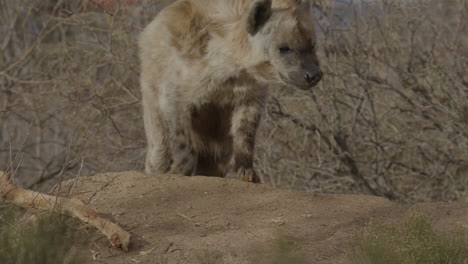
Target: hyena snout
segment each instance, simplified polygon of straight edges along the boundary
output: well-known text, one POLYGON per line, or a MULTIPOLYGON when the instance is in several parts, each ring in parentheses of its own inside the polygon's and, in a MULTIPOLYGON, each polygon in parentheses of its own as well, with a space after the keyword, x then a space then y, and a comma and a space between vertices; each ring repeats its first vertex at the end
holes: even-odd
POLYGON ((305 90, 307 90, 315 86, 319 83, 323 76, 323 72, 321 70, 320 64, 315 52, 308 51, 308 52, 299 53, 298 66, 297 73, 296 77, 300 83, 299 88, 305 90))
POLYGON ((315 86, 319 83, 323 76, 323 72, 320 70, 316 70, 314 71, 306 71, 304 74, 304 78, 306 82, 311 86, 308 87, 312 87, 315 86))
POLYGON ((320 69, 320 67, 301 67, 295 71, 288 73, 290 74, 284 75, 280 74, 284 82, 285 82, 293 86, 302 90, 308 90, 315 86, 320 82, 323 77, 323 73, 320 69))

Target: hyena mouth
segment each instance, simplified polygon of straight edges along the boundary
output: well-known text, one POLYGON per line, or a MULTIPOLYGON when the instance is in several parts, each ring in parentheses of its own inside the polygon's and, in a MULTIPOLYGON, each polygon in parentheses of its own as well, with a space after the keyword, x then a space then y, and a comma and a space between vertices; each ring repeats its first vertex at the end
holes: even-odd
POLYGON ((287 84, 289 83, 287 77, 286 79, 286 75, 285 77, 281 72, 278 72, 279 75, 282 81, 287 84))
POLYGON ((291 80, 289 79, 283 74, 279 72, 278 73, 279 75, 281 80, 284 84, 292 86, 297 88, 301 90, 308 90, 318 85, 318 83, 322 80, 323 74, 324 73, 320 72, 319 76, 309 80, 296 82, 291 82, 291 80))
POLYGON ((318 84, 321 80, 321 78, 317 79, 310 83, 310 88, 317 86, 318 84))

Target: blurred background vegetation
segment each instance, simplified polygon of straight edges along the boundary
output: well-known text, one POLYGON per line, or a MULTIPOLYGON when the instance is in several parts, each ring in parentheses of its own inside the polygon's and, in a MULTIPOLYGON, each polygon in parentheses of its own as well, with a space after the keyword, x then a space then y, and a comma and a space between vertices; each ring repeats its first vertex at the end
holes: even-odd
MULTIPOLYGON (((337 1, 315 0, 314 11, 317 27, 319 53, 325 77, 318 87, 308 92, 272 86, 270 100, 257 139, 255 166, 265 182, 277 187, 325 193, 358 193, 384 196, 399 202, 468 200, 468 33, 467 26, 468 0, 382 1, 337 1)), ((142 0, 113 1, 105 0, 0 0, 0 147, 0 170, 10 170, 19 186, 46 191, 55 183, 62 180, 104 172, 143 169, 145 142, 140 104, 138 51, 136 45, 137 36, 160 9, 172 1, 142 0)))
POLYGON ((85 235, 78 236, 77 228, 72 226, 79 226, 76 222, 63 215, 51 212, 37 214, 37 216, 15 207, 0 204, 0 263, 5 264, 49 264, 53 263, 73 264, 83 263, 85 258, 82 257, 83 247, 88 244, 85 241, 85 235))
POLYGON ((434 228, 430 218, 425 213, 414 213, 409 216, 401 223, 388 223, 376 222, 372 223, 363 230, 356 234, 355 239, 356 242, 352 251, 348 254, 346 263, 351 264, 438 264, 443 263, 464 264, 468 262, 468 243, 462 227, 450 227, 442 231, 434 228))

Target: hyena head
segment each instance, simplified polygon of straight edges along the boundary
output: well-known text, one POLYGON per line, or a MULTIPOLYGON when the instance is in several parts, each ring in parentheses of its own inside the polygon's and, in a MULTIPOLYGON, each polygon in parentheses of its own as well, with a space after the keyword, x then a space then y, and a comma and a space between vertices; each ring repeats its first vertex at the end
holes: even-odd
POLYGON ((271 76, 269 78, 306 90, 318 84, 323 75, 316 55, 315 46, 316 39, 313 22, 310 13, 310 5, 309 0, 275 0, 272 9, 272 0, 255 0, 251 5, 247 18, 247 29, 255 57, 269 62, 271 76))

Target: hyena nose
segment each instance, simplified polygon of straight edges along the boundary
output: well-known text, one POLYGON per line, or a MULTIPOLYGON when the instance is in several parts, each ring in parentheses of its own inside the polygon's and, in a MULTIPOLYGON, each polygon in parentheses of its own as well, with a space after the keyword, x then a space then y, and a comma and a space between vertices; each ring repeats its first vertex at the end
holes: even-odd
POLYGON ((313 74, 309 72, 306 72, 304 76, 305 80, 310 84, 317 83, 320 81, 323 76, 323 72, 319 71, 315 74, 313 74))

